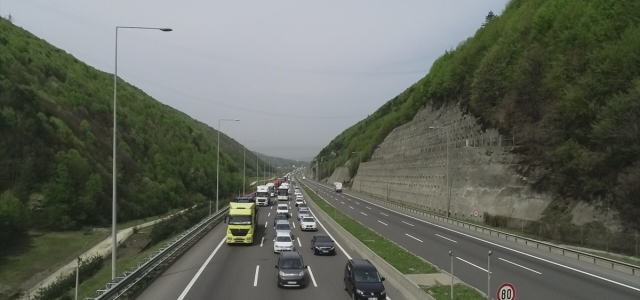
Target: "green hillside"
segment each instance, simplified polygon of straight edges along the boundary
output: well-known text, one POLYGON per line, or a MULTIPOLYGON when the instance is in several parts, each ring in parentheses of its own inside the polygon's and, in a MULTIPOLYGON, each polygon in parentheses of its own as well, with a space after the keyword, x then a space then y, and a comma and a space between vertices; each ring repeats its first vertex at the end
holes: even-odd
MULTIPOLYGON (((86 226, 109 226, 111 213, 112 121, 113 77, 79 61, 74 57, 0 18, 0 249, 27 229, 65 230, 80 229, 86 226)), ((216 131, 178 111, 160 103, 128 83, 121 80, 118 84, 118 168, 119 222, 163 213, 172 208, 178 208, 215 198, 216 184, 216 131)), ((226 136, 221 134, 220 197, 225 198, 242 190, 243 146, 226 136)), ((255 176, 255 155, 247 151, 248 176, 255 176)))
POLYGON ((546 176, 536 184, 538 188, 554 192, 563 198, 593 201, 612 206, 630 226, 640 228, 640 184, 640 54, 640 2, 635 0, 511 0, 501 16, 487 15, 487 21, 474 35, 437 59, 426 76, 400 95, 387 103, 366 119, 346 130, 332 141, 315 159, 325 156, 342 164, 353 157, 352 174, 357 170, 357 150, 365 160, 393 128, 410 121, 422 104, 437 107, 447 104, 460 103, 462 109, 479 118, 485 127, 498 128, 502 133, 519 136, 518 153, 522 154, 525 163, 546 170, 546 176))
POLYGON ((304 166, 308 166, 310 163, 303 161, 299 160, 295 160, 282 158, 270 156, 260 153, 254 152, 260 159, 265 161, 273 166, 277 166, 280 167, 281 172, 285 173, 293 169, 294 164, 297 167, 304 166))

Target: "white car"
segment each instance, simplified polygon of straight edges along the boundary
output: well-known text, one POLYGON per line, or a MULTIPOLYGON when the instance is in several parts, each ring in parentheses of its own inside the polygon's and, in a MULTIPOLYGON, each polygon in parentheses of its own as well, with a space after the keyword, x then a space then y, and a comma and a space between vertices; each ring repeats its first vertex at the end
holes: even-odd
POLYGON ((301 195, 302 195, 301 191, 300 190, 296 188, 294 193, 295 193, 296 196, 301 195))
POLYGON ((312 230, 313 231, 317 231, 317 227, 316 222, 314 218, 309 216, 310 217, 303 217, 300 222, 300 227, 302 231, 312 230))
POLYGON ((273 241, 274 241, 274 251, 275 253, 279 253, 283 251, 294 251, 295 249, 293 242, 293 240, 291 236, 287 234, 282 234, 276 236, 273 241))
POLYGON ((296 198, 295 204, 296 206, 296 207, 300 205, 301 204, 305 203, 303 198, 302 197, 296 198))
POLYGON ((290 217, 289 209, 288 204, 278 204, 276 212, 278 214, 284 214, 288 216, 286 217, 290 217))

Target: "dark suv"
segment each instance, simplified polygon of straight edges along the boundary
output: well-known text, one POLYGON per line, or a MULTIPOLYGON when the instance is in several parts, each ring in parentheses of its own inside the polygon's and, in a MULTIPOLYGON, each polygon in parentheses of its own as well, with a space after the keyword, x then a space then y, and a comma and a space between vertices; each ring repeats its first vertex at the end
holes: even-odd
POLYGON ((377 270, 369 260, 361 259, 350 259, 347 263, 345 268, 344 277, 345 290, 355 299, 372 300, 377 299, 381 300, 386 299, 386 292, 382 282, 386 279, 380 276, 377 270))
POLYGON ((298 251, 285 251, 280 254, 277 265, 275 266, 278 271, 278 279, 277 283, 278 287, 305 287, 306 279, 306 274, 305 270, 307 267, 298 251))

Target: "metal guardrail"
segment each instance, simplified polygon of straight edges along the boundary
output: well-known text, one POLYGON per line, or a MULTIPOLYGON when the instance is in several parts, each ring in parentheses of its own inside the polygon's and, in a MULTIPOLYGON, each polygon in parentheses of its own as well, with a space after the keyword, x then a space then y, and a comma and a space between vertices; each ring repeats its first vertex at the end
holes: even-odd
MULTIPOLYGON (((535 244, 537 249, 542 249, 547 248, 549 252, 560 254, 564 256, 570 256, 567 254, 572 254, 575 258, 581 261, 590 262, 596 265, 610 267, 614 270, 640 277, 640 266, 635 265, 585 252, 560 246, 550 243, 533 239, 475 224, 435 214, 425 210, 405 206, 369 195, 370 197, 374 197, 376 201, 384 202, 392 205, 442 221, 466 228, 473 229, 490 235, 497 234, 498 237, 504 237, 507 241, 511 237, 513 241, 521 243, 524 242, 525 245, 535 244), (543 248, 540 247, 542 244, 543 248)), ((321 182, 310 180, 316 183, 327 188, 331 188, 321 182)), ((353 195, 349 196, 358 197, 353 195)))
POLYGON ((184 232, 169 243, 147 257, 129 270, 124 272, 122 277, 117 277, 112 281, 106 284, 105 288, 98 290, 94 293, 94 297, 85 298, 85 300, 99 300, 116 299, 126 292, 143 278, 166 260, 171 257, 187 243, 208 227, 212 223, 222 217, 227 213, 229 206, 226 206, 218 211, 218 213, 206 218, 202 221, 184 232))

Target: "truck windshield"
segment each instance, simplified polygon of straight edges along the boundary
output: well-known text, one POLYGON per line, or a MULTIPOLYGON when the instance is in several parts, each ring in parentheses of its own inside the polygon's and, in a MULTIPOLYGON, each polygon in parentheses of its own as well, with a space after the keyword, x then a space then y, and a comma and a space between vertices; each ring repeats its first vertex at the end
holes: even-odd
POLYGON ((257 195, 255 196, 260 197, 267 197, 268 195, 268 193, 266 192, 257 192, 257 195))
POLYGON ((288 189, 279 189, 278 191, 278 195, 283 196, 288 196, 288 189))
POLYGON ((232 225, 251 225, 252 223, 252 217, 250 216, 233 216, 233 215, 229 217, 229 224, 232 225))

